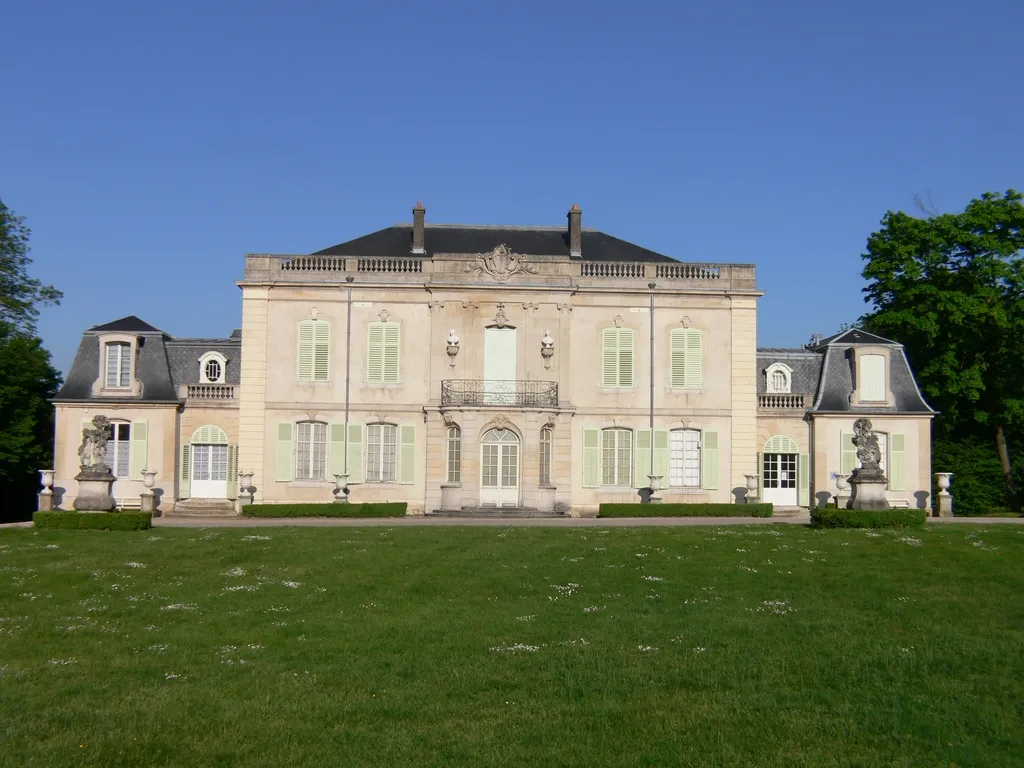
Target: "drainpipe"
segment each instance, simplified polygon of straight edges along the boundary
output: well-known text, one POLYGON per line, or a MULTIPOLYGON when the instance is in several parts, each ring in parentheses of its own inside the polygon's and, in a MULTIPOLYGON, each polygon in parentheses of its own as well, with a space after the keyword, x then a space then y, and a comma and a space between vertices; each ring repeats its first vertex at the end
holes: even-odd
MULTIPOLYGON (((351 339, 352 297, 352 290, 350 285, 347 289, 347 315, 346 338, 346 368, 345 391, 345 429, 344 452, 344 473, 348 475, 348 454, 349 432, 350 402, 350 373, 351 339)), ((350 281, 353 279, 350 275, 346 280, 350 281)))
POLYGON ((654 476, 654 414, 655 392, 655 342, 654 309, 654 295, 653 290, 656 286, 656 283, 652 282, 647 285, 652 291, 650 295, 650 308, 649 312, 650 334, 650 358, 649 363, 650 373, 649 377, 650 385, 649 408, 649 425, 651 432, 651 446, 650 450, 651 464, 650 475, 654 476))

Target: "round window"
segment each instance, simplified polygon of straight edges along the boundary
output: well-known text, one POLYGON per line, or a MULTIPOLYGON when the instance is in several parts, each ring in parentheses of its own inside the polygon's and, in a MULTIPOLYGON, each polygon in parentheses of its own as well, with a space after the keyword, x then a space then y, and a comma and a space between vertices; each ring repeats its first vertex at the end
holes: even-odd
POLYGON ((222 368, 220 362, 214 359, 210 359, 205 365, 205 376, 208 382, 219 382, 222 374, 222 368))

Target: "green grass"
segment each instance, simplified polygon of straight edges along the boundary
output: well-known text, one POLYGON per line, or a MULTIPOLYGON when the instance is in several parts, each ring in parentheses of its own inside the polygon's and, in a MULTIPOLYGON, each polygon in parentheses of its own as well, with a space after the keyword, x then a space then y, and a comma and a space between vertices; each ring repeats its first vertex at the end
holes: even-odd
POLYGON ((265 504, 243 505, 242 516, 271 518, 284 517, 340 517, 363 518, 405 516, 408 506, 406 502, 370 503, 358 503, 338 504, 329 502, 324 503, 290 504, 265 504))
POLYGON ((609 518, 616 517, 747 517, 769 518, 773 513, 773 503, 733 504, 709 503, 661 503, 651 504, 629 503, 604 503, 599 505, 599 517, 609 518))
POLYGON ((157 529, 141 533, 0 531, 0 766, 379 766, 623 766, 1016 766, 1024 764, 1024 574, 1024 528, 950 526, 903 532, 748 526, 732 528, 391 528, 157 529))

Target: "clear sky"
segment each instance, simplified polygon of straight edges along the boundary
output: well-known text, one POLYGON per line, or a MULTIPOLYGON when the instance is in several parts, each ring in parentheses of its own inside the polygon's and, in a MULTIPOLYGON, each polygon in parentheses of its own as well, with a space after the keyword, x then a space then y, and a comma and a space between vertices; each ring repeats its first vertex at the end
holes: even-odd
POLYGON ((585 224, 686 261, 756 262, 760 287, 759 344, 792 347, 854 320, 863 312, 860 253, 886 209, 915 210, 915 194, 939 210, 958 210, 981 192, 1024 187, 1024 101, 1022 93, 1024 2, 927 0, 648 2, 219 2, 7 2, 0 17, 0 197, 32 227, 34 274, 65 291, 62 307, 44 311, 39 328, 58 368, 68 370, 83 329, 132 313, 177 336, 225 335, 240 324, 240 279, 245 252, 307 253, 410 218, 410 207, 421 198, 433 223, 564 224, 567 208, 579 202, 585 224))

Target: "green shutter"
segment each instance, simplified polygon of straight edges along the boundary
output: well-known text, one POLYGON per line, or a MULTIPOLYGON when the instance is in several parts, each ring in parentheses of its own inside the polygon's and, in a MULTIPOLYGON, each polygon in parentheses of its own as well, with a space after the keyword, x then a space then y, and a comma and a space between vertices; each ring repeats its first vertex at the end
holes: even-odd
POLYGON ((763 453, 759 452, 756 454, 757 464, 756 472, 758 476, 758 488, 757 492, 758 497, 758 501, 763 502, 764 496, 764 474, 763 453))
POLYGON ((279 422, 278 427, 277 452, 277 471, 276 480, 286 482, 293 480, 293 436, 294 426, 292 422, 279 422))
POLYGON ((851 433, 843 433, 841 436, 841 474, 850 475, 858 464, 856 447, 853 442, 854 435, 851 433))
POLYGON ((670 434, 668 430, 654 430, 654 474, 658 476, 662 477, 662 486, 667 488, 669 484, 670 462, 669 450, 670 442, 670 434))
POLYGON ((670 334, 670 386, 676 388, 680 388, 684 386, 685 378, 685 329, 673 329, 670 334))
POLYGON ((142 471, 147 469, 148 427, 148 422, 144 420, 131 422, 130 433, 129 478, 133 480, 143 480, 142 471))
POLYGON ((348 428, 348 463, 349 483, 362 483, 364 479, 363 452, 363 425, 357 424, 349 423, 348 428))
POLYGON ((701 441, 702 449, 702 489, 717 489, 719 481, 719 448, 717 431, 704 430, 701 441))
POLYGON ((889 485, 891 490, 906 490, 906 470, 905 437, 903 434, 891 434, 889 450, 890 456, 890 472, 889 485))
POLYGON ((299 381, 312 381, 314 368, 314 347, 315 335, 314 322, 309 320, 299 322, 298 334, 297 377, 299 381))
POLYGON ((328 480, 333 479, 334 475, 340 474, 344 474, 346 435, 345 423, 341 422, 337 422, 328 424, 329 438, 329 461, 328 480))
POLYGON ((181 454, 179 484, 179 499, 186 499, 190 497, 191 461, 191 447, 188 443, 181 446, 181 454))
POLYGON ((400 438, 400 482, 408 484, 415 481, 415 426, 399 426, 400 438))
POLYGON ((648 475, 652 474, 652 429, 636 429, 635 434, 636 444, 634 454, 634 487, 639 488, 649 487, 650 483, 648 475))
POLYGON ((624 328, 620 328, 618 336, 618 345, 619 379, 618 386, 623 387, 632 387, 634 383, 634 334, 632 329, 624 328))
POLYGON ((602 387, 614 387, 618 385, 618 328, 605 328, 602 333, 602 387))
POLYGON ((384 330, 383 323, 369 323, 368 330, 367 363, 367 382, 372 383, 382 383, 384 379, 384 330))
POLYGON ((808 507, 809 503, 810 483, 809 454, 801 453, 798 458, 798 476, 797 480, 798 490, 798 505, 804 507, 808 507))
POLYGON ((400 371, 400 325, 396 323, 385 323, 383 338, 383 382, 388 383, 398 383, 400 371))
POLYGON ((317 381, 328 381, 330 373, 330 326, 328 322, 321 320, 316 320, 313 325, 313 340, 312 345, 313 357, 312 380, 317 381))
POLYGON ((684 387, 698 389, 702 387, 702 332, 697 329, 685 329, 685 360, 684 387))
POLYGON ((592 488, 600 486, 600 430, 594 429, 583 429, 583 487, 592 488))
POLYGON ((228 445, 228 451, 227 474, 227 498, 232 500, 237 499, 238 493, 238 446, 228 445))

